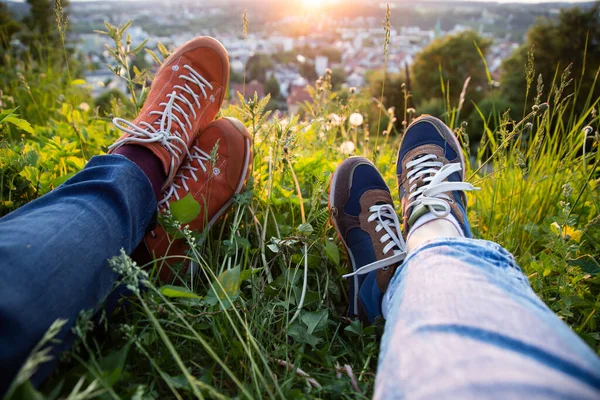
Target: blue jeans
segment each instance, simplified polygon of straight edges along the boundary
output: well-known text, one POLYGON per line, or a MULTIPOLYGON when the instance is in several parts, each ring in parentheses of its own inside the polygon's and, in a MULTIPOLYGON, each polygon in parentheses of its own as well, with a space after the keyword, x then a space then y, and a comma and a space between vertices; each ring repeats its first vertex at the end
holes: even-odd
POLYGON ((482 398, 505 399, 600 399, 600 358, 536 296, 511 254, 497 244, 480 240, 456 238, 433 240, 422 244, 410 254, 395 275, 385 295, 383 310, 387 320, 381 347, 375 394, 376 399, 414 398, 425 399, 478 399, 482 398))
MULTIPOLYGON (((68 348, 72 340, 71 330, 80 311, 96 309, 112 289, 117 277, 108 265, 107 259, 119 254, 122 247, 130 254, 142 239, 156 209, 156 201, 150 182, 138 166, 124 157, 117 155, 93 157, 82 171, 53 191, 0 219, 0 398, 30 352, 53 322, 60 317, 69 320, 59 336, 63 343, 55 347, 57 352, 68 348)), ((43 364, 34 381, 42 380, 54 367, 53 363, 43 364)))
MULTIPOLYGON (((600 361, 590 349, 535 296, 511 255, 496 244, 470 239, 445 239, 425 244, 410 255, 391 283, 384 301, 384 311, 388 319, 382 345, 376 388, 376 398, 428 397, 433 398, 600 398, 600 361)), ((81 310, 96 309, 111 290, 118 276, 107 265, 107 259, 119 254, 121 247, 130 254, 142 239, 155 211, 156 203, 150 182, 135 164, 117 154, 93 158, 83 171, 52 192, 0 219, 0 394, 4 392, 33 347, 56 318, 68 319, 68 323, 59 336, 63 341, 56 351, 65 350, 70 344, 69 332, 81 310)), ((44 365, 34 379, 38 382, 52 370, 53 363, 44 365)))

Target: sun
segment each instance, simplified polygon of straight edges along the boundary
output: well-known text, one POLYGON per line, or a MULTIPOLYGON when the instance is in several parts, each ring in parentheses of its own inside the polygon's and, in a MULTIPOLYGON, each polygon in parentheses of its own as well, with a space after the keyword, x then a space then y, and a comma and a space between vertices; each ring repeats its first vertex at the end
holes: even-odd
POLYGON ((325 0, 302 0, 306 8, 317 8, 321 6, 324 1, 325 0))

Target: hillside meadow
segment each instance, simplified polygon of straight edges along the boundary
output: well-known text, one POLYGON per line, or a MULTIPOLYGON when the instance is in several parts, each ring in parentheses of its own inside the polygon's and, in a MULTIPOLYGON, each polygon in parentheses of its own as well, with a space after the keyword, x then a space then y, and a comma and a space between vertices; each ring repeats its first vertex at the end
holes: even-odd
MULTIPOLYGON (((328 217, 327 200, 330 176, 338 164, 350 155, 363 155, 373 160, 384 176, 398 203, 395 170, 396 154, 405 124, 395 124, 398 120, 407 122, 421 114, 419 108, 394 109, 385 105, 385 86, 379 99, 357 90, 333 92, 329 72, 309 88, 312 99, 296 117, 269 111, 269 97, 239 96, 239 105, 226 104, 220 114, 241 119, 254 139, 254 162, 246 191, 236 197, 233 207, 210 232, 189 232, 175 211, 166 221, 192 244, 188 257, 200 266, 197 275, 179 274, 174 282, 158 282, 156 271, 164 260, 139 265, 124 254, 111 260, 111 266, 123 274, 121 283, 132 289, 130 299, 114 313, 83 311, 75 329, 77 341, 73 350, 62 356, 58 371, 37 390, 27 380, 43 357, 38 352, 22 370, 6 398, 131 399, 172 398, 369 398, 373 389, 383 322, 369 327, 347 317, 348 285, 340 276, 348 269, 347 259, 328 217)), ((600 352, 600 170, 598 101, 592 93, 577 92, 576 77, 567 72, 544 84, 553 89, 545 96, 533 80, 521 89, 536 101, 517 119, 500 107, 485 115, 479 108, 481 143, 469 143, 470 127, 460 115, 464 102, 446 102, 440 117, 452 128, 467 150, 468 181, 482 189, 469 195, 468 215, 475 237, 495 241, 513 253, 539 296, 595 350, 600 352), (583 111, 575 106, 575 99, 584 99, 583 111)), ((78 77, 78 66, 64 61, 68 54, 47 55, 37 60, 6 56, 1 67, 4 77, 0 100, 0 216, 50 191, 81 169, 92 156, 103 154, 119 134, 110 121, 114 115, 132 120, 142 105, 152 73, 127 66, 129 57, 144 48, 131 48, 126 39, 126 27, 107 26, 107 40, 121 69, 116 71, 135 95, 95 107, 88 83, 78 77)), ((51 330, 38 350, 52 345, 51 330)), ((158 64, 169 54, 165 48, 161 55, 152 53, 158 64)), ((403 85, 404 96, 411 97, 410 89, 403 85)), ((532 62, 528 75, 537 76, 532 62)))

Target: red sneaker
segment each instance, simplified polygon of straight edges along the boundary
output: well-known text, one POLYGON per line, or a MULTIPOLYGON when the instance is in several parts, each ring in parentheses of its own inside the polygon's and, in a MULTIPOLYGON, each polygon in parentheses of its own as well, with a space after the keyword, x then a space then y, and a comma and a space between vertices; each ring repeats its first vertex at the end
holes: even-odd
MULTIPOLYGON (((179 169, 172 184, 167 187, 159 204, 159 211, 167 211, 172 203, 190 194, 200 204, 200 211, 193 221, 185 223, 193 231, 202 232, 206 229, 210 229, 220 216, 232 205, 234 196, 245 190, 245 182, 249 174, 252 158, 251 138, 243 124, 238 120, 231 118, 224 118, 213 122, 202 132, 193 144, 190 150, 191 155, 179 169), (211 160, 212 149, 216 149, 216 160, 211 160)), ((169 264, 183 261, 187 271, 188 262, 182 257, 189 247, 184 239, 172 237, 159 225, 157 228, 146 235, 145 242, 148 251, 155 259, 170 258, 159 262, 160 279, 165 283, 174 280, 169 264)))
POLYGON ((215 118, 223 102, 229 78, 229 60, 225 48, 215 39, 208 37, 198 37, 186 43, 169 56, 158 70, 145 103, 137 118, 132 122, 119 118, 112 119, 115 126, 124 132, 121 138, 109 147, 109 154, 124 145, 140 145, 148 148, 161 160, 167 179, 165 187, 170 184, 199 132, 207 127, 215 118))

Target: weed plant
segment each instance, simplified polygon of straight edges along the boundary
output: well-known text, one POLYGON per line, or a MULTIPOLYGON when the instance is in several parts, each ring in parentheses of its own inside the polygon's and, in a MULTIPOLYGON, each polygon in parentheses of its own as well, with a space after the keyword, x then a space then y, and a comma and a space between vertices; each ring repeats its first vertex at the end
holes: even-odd
MULTIPOLYGON (((172 268, 178 278, 159 284, 155 273, 165 260, 160 258, 139 266, 124 253, 109 262, 133 294, 116 313, 99 318, 91 311, 82 313, 74 332, 79 339, 75 349, 62 357, 59 369, 39 390, 27 382, 37 364, 46 361, 46 349, 62 321, 58 321, 24 367, 7 398, 132 399, 243 398, 368 398, 373 392, 382 324, 367 326, 347 318, 348 298, 347 283, 340 277, 349 266, 329 219, 327 200, 330 176, 340 161, 353 154, 373 158, 397 198, 395 170, 396 154, 402 134, 391 126, 397 114, 407 120, 420 114, 418 109, 393 110, 355 90, 343 96, 332 91, 329 72, 309 88, 313 101, 304 105, 301 115, 278 117, 265 110, 270 99, 239 95, 239 106, 226 105, 220 115, 242 119, 252 135, 255 155, 247 190, 236 197, 233 207, 210 232, 190 232, 176 211, 161 222, 178 231, 191 245, 186 258, 200 266, 197 275, 181 274, 182 260, 172 268), (375 142, 369 139, 369 127, 380 122, 367 120, 367 110, 375 102, 389 122, 375 142)), ((495 241, 512 252, 530 280, 535 292, 596 351, 600 351, 600 170, 598 101, 587 93, 564 94, 573 82, 568 70, 554 82, 536 82, 532 77, 524 91, 539 92, 534 106, 519 120, 512 120, 507 110, 496 110, 490 115, 480 115, 486 129, 475 154, 471 154, 467 126, 459 114, 465 99, 453 106, 448 100, 443 118, 463 142, 468 162, 467 179, 483 190, 468 195, 470 220, 476 237, 495 241), (577 115, 573 108, 574 98, 587 97, 587 111, 577 115), (546 99, 541 99, 541 88, 545 83, 554 88, 546 99)), ((3 138, 0 153, 0 216, 58 186, 118 137, 107 116, 97 114, 84 81, 70 79, 58 60, 35 64, 10 56, 1 70, 17 78, 3 78, 0 119, 3 138)), ((130 48, 125 27, 107 26, 106 34, 113 42, 109 49, 116 62, 113 72, 125 81, 131 90, 130 104, 112 103, 111 114, 131 119, 143 103, 150 71, 136 71, 126 63, 144 47, 130 48)), ((535 77, 534 62, 528 64, 528 76, 535 77)), ((162 58, 151 52, 158 64, 162 58)))

